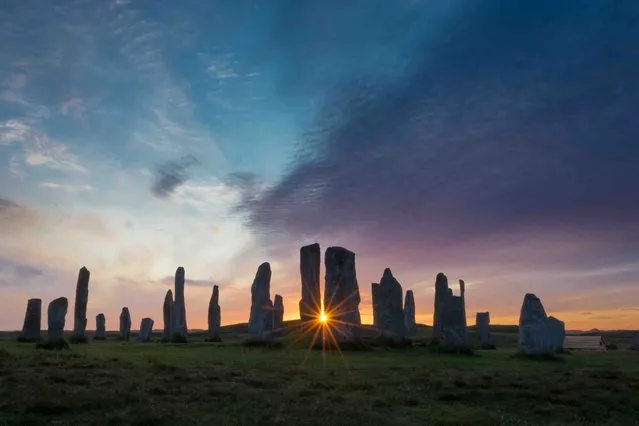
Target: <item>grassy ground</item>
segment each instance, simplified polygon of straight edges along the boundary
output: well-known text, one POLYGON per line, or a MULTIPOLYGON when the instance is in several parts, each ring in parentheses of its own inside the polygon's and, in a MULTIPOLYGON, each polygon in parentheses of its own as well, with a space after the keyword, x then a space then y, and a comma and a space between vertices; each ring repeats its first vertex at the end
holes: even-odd
MULTIPOLYGON (((91 341, 62 352, 36 351, 33 344, 0 340, 0 424, 120 424, 311 425, 329 425, 528 424, 541 425, 562 424, 639 425, 639 354, 628 350, 561 355, 556 363, 512 358, 514 347, 479 352, 473 357, 435 354, 426 347, 390 350, 378 348, 370 352, 326 353, 305 350, 306 341, 294 344, 290 336, 283 338, 283 349, 249 348, 241 344, 243 336, 227 334, 224 343, 205 343, 202 336, 194 338, 186 345, 108 341, 91 341)), ((495 335, 495 340, 503 344, 516 342, 516 334, 495 335)))

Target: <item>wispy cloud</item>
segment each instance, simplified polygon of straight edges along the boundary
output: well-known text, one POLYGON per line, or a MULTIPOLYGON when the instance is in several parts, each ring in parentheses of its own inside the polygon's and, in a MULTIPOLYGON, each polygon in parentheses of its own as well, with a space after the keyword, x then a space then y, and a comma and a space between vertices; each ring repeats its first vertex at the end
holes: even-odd
POLYGON ((172 194, 178 187, 188 180, 188 172, 189 168, 199 163, 195 157, 191 156, 185 156, 177 160, 169 161, 156 167, 151 188, 151 193, 158 198, 166 198, 172 194))
POLYGON ((70 115, 77 119, 81 118, 84 114, 86 108, 83 99, 77 97, 73 97, 62 103, 61 110, 62 114, 66 116, 70 115))
POLYGON ((52 182, 43 182, 38 186, 45 188, 53 189, 56 190, 60 190, 73 193, 82 192, 90 192, 94 190, 92 186, 87 184, 83 185, 75 185, 63 184, 52 182))

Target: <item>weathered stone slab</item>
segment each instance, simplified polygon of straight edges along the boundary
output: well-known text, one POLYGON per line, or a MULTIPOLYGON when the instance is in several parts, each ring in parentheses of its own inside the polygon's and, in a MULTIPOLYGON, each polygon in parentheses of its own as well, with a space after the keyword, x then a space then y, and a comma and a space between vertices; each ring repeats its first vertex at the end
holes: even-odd
POLYGON ((183 267, 178 267, 175 274, 175 281, 173 311, 172 317, 173 323, 173 329, 172 340, 177 341, 186 341, 188 332, 186 314, 184 290, 185 282, 185 271, 183 267))
POLYGON ((249 335, 252 340, 268 340, 273 327, 273 304, 270 295, 271 270, 269 262, 265 262, 259 266, 254 280, 251 287, 251 303, 250 316, 248 326, 249 335))
POLYGON ((319 244, 317 243, 300 248, 300 267, 302 294, 299 304, 300 313, 300 317, 303 322, 314 321, 319 317, 321 312, 320 285, 320 276, 321 254, 319 244))
POLYGON ((378 301, 379 283, 372 283, 371 286, 372 303, 373 315, 373 324, 375 328, 379 329, 379 308, 378 301))
POLYGON ((33 298, 32 299, 28 299, 24 321, 21 335, 20 336, 20 340, 27 341, 36 341, 41 339, 41 315, 42 303, 41 299, 33 298))
POLYGON ((87 315, 86 317, 89 291, 90 272, 86 267, 82 267, 79 271, 78 280, 77 279, 74 307, 74 328, 72 338, 73 340, 80 341, 86 340, 85 334, 87 323, 87 315))
POLYGON ((166 342, 170 341, 173 335, 173 317, 172 319, 173 311, 173 295, 172 290, 168 289, 166 293, 163 305, 163 334, 162 341, 166 342))
POLYGON ((283 296, 276 294, 274 298, 274 310, 273 329, 279 331, 283 330, 284 326, 284 321, 283 319, 284 313, 283 296))
POLYGON ((105 340, 106 338, 106 321, 105 316, 103 313, 99 313, 96 317, 96 328, 94 336, 95 341, 96 340, 105 340))
POLYGON ((357 331, 361 324, 361 318, 359 310, 359 305, 361 301, 356 274, 355 261, 355 253, 341 247, 328 247, 325 253, 325 264, 326 274, 325 279, 324 306, 331 325, 332 333, 338 343, 352 341, 357 338, 357 331))
POLYGON ((463 280, 459 280, 460 290, 460 296, 455 296, 452 291, 448 286, 448 279, 443 273, 439 273, 436 278, 435 291, 435 305, 433 337, 442 344, 456 346, 468 346, 468 339, 465 304, 465 284, 463 280))
POLYGON ((482 346, 492 346, 492 338, 490 330, 490 316, 489 312, 477 312, 476 315, 476 330, 479 341, 482 346))
POLYGON ((154 323, 153 319, 149 318, 143 318, 141 321, 140 330, 138 338, 139 342, 146 342, 150 341, 151 336, 154 323))
POLYGON ((123 307, 119 319, 119 338, 124 341, 128 341, 130 337, 131 325, 131 318, 130 313, 128 307, 123 307))
POLYGON ((52 301, 48 306, 48 334, 47 338, 49 342, 55 342, 63 339, 63 335, 68 307, 68 301, 66 297, 61 297, 52 301))
POLYGON ((634 332, 633 341, 634 342, 632 346, 631 347, 632 350, 639 350, 639 331, 635 331, 637 332, 634 332))
POLYGON ((553 317, 548 317, 541 301, 538 297, 533 294, 526 294, 523 301, 520 313, 518 339, 518 352, 528 355, 542 355, 557 352, 563 350, 563 343, 565 335, 565 328, 564 323, 553 317))
POLYGON ((214 285, 212 294, 209 305, 208 314, 208 329, 209 339, 212 341, 220 341, 221 315, 221 309, 219 303, 219 289, 218 285, 214 285))
POLYGON ((404 338, 406 332, 403 307, 402 308, 403 291, 401 285, 395 278, 389 268, 386 268, 381 279, 377 293, 378 317, 378 327, 382 334, 388 338, 400 340, 404 338))
POLYGON ((410 333, 416 331, 416 321, 415 316, 416 312, 415 307, 414 295, 412 290, 407 290, 404 303, 404 321, 406 330, 410 333))

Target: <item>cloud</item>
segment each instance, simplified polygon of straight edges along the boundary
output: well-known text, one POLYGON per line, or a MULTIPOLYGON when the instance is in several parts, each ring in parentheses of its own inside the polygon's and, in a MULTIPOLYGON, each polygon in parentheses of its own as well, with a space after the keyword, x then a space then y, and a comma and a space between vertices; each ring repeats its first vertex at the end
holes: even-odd
MULTIPOLYGON (((639 38, 639 29, 631 24, 639 9, 635 2, 625 1, 601 9, 576 5, 560 5, 548 0, 528 5, 507 0, 492 0, 475 5, 470 1, 449 16, 440 32, 413 42, 412 60, 397 79, 376 79, 355 75, 342 80, 328 95, 317 121, 307 129, 308 138, 296 158, 296 164, 276 185, 250 206, 249 223, 254 231, 302 236, 309 234, 340 235, 344 230, 361 235, 365 245, 401 247, 406 252, 460 245, 481 239, 498 245, 502 235, 534 236, 539 231, 546 237, 558 231, 592 241, 602 236, 610 247, 626 239, 617 229, 636 235, 639 231, 639 197, 629 197, 639 179, 639 149, 633 137, 639 130, 631 112, 639 109, 639 57, 625 47, 630 34, 639 38), (608 60, 610 51, 617 52, 614 60, 608 60)), ((293 67, 307 57, 300 51, 293 67)), ((295 25, 311 25, 309 17, 295 25)), ((425 2, 421 14, 431 7, 425 2)))
POLYGON ((156 167, 151 188, 151 193, 158 198, 167 198, 181 185, 185 183, 189 178, 188 173, 189 168, 199 163, 195 157, 188 155, 176 160, 169 161, 156 167))
POLYGON ((61 106, 61 111, 64 116, 70 115, 77 119, 82 118, 85 112, 86 108, 83 99, 77 97, 73 97, 63 102, 61 106))
POLYGON ((87 185, 73 185, 63 184, 52 182, 40 182, 40 187, 64 191, 72 193, 83 192, 90 192, 94 189, 91 185, 85 184, 87 185))

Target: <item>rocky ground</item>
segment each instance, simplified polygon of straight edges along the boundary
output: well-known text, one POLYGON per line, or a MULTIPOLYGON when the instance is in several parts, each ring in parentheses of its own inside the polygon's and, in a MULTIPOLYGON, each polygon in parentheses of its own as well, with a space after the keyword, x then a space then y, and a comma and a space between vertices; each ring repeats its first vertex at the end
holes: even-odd
POLYGON ((170 345, 158 343, 119 342, 110 336, 108 340, 72 345, 70 350, 61 352, 36 350, 33 343, 18 343, 7 338, 0 341, 0 424, 22 424, 266 425, 271 424, 335 426, 339 425, 522 424, 541 425, 564 424, 633 425, 639 418, 639 353, 623 349, 598 353, 571 353, 546 361, 512 358, 516 333, 496 333, 494 339, 500 349, 492 351, 476 351, 476 356, 448 355, 437 353, 427 346, 398 349, 375 348, 371 351, 340 353, 305 350, 309 341, 293 342, 293 334, 283 338, 281 347, 245 347, 242 334, 226 332, 223 343, 206 343, 203 336, 192 337, 186 345, 170 345))

